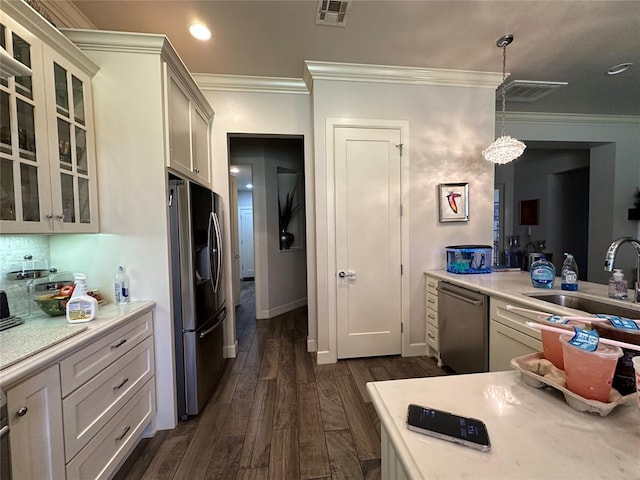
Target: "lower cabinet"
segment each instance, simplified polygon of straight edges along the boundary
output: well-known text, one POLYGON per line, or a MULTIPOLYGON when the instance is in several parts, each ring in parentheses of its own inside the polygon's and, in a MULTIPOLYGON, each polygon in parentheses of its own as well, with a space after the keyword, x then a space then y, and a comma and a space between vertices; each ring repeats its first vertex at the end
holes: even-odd
POLYGON ((527 327, 525 321, 535 320, 534 316, 530 314, 511 311, 506 309, 506 305, 521 306, 512 302, 507 302, 491 296, 490 303, 489 359, 489 371, 501 371, 513 369, 510 363, 512 358, 542 351, 542 345, 540 333, 527 327))
POLYGON ((22 479, 57 480, 65 478, 64 446, 62 437, 63 425, 59 366, 55 364, 6 391, 10 433, 10 443, 12 470, 12 478, 18 480, 22 479))
POLYGON ((426 336, 427 352, 428 356, 434 357, 438 360, 438 365, 442 366, 439 354, 438 306, 438 287, 439 281, 434 277, 425 274, 425 314, 426 336))
POLYGON ((146 312, 98 338, 46 369, 30 377, 7 391, 7 402, 9 407, 10 443, 13 479, 106 479, 112 477, 137 443, 143 431, 153 420, 156 410, 155 385, 155 367, 152 312, 146 312))

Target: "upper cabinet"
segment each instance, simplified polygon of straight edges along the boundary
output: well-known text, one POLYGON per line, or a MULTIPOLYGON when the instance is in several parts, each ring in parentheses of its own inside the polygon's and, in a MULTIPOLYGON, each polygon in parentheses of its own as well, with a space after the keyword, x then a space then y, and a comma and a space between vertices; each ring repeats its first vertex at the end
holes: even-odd
POLYGON ((5 233, 42 233, 97 232, 99 227, 98 218, 96 164, 93 123, 91 79, 98 69, 81 51, 27 5, 21 2, 3 2, 3 9, 0 13, 0 44, 7 54, 32 71, 28 76, 10 76, 0 79, 0 232, 5 233))
POLYGON ((207 187, 211 188, 210 143, 210 123, 213 112, 199 101, 196 95, 187 87, 188 83, 165 63, 167 73, 165 81, 167 98, 169 151, 168 166, 207 187))

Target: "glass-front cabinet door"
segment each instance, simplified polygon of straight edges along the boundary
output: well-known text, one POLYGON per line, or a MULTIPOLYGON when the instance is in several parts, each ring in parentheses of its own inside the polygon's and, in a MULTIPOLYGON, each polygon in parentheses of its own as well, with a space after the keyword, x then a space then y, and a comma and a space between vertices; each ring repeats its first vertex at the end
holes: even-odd
POLYGON ((91 87, 91 77, 98 69, 82 52, 57 30, 22 2, 5 2, 0 13, 0 45, 9 54, 31 70, 31 75, 0 78, 0 233, 39 233, 98 232, 97 184, 91 87), (31 31, 38 32, 36 37, 31 31))
POLYGON ((55 231, 64 232, 98 231, 97 206, 96 166, 93 144, 93 127, 92 123, 90 78, 71 65, 49 48, 45 46, 45 77, 48 102, 47 107, 49 127, 49 146, 52 201, 55 231))
POLYGON ((46 118, 43 77, 41 69, 42 55, 42 43, 10 18, 3 15, 0 19, 0 46, 21 63, 32 70, 32 76, 0 78, 0 229, 3 233, 20 232, 24 233, 49 231, 50 227, 47 216, 51 211, 49 187, 49 167, 46 134, 46 118))

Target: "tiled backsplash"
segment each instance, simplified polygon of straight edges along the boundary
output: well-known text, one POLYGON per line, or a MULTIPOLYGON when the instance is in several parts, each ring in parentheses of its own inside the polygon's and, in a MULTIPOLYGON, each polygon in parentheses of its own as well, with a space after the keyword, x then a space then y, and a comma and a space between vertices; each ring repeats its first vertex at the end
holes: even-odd
MULTIPOLYGON (((31 255, 32 261, 26 264, 24 268, 36 268, 41 269, 50 267, 50 258, 49 237, 45 235, 1 235, 0 240, 0 289, 7 293, 10 311, 12 315, 25 316, 29 313, 29 303, 26 280, 11 280, 6 277, 9 272, 22 270, 25 255, 31 255)), ((39 310, 36 304, 32 303, 32 309, 39 310)))

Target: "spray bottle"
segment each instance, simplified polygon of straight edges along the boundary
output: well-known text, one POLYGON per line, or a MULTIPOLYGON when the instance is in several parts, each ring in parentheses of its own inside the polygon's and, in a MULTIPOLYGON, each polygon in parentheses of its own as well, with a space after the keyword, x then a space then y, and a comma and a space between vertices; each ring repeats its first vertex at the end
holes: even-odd
POLYGON ((73 293, 66 306, 66 315, 68 323, 83 323, 94 319, 98 309, 98 304, 96 299, 87 294, 86 281, 86 275, 79 273, 74 273, 75 287, 73 293))

